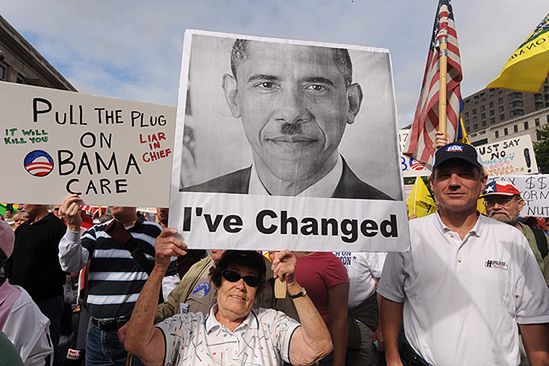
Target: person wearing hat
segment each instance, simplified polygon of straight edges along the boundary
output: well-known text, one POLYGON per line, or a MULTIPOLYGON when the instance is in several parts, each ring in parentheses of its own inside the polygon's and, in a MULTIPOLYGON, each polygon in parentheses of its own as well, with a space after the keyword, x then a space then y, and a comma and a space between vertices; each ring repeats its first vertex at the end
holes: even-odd
POLYGON ((4 333, 17 350, 25 366, 35 366, 51 365, 53 360, 53 349, 49 331, 49 319, 43 315, 28 293, 22 287, 11 285, 4 274, 3 268, 6 261, 13 253, 15 236, 11 227, 6 223, 0 220, 0 331, 4 333))
POLYGON ((547 284, 549 284, 549 267, 548 242, 544 232, 541 230, 533 228, 519 221, 520 212, 525 205, 525 201, 521 198, 521 193, 512 183, 504 181, 494 181, 487 184, 483 196, 488 216, 502 222, 513 226, 520 230, 527 239, 531 249, 541 270, 544 275, 547 284))
POLYGON ((479 214, 476 209, 477 201, 486 183, 486 178, 475 147, 459 143, 452 143, 439 148, 435 154, 430 182, 438 207, 437 213, 410 221, 411 248, 406 252, 388 254, 382 274, 378 291, 381 296, 381 323, 384 337, 387 365, 518 365, 520 361, 519 346, 519 328, 531 365, 549 365, 549 291, 525 237, 513 227, 479 214), (402 324, 405 331, 400 335, 402 324))
POLYGON ((176 236, 176 230, 170 228, 165 230, 157 240, 155 258, 156 264, 140 295, 129 323, 124 342, 125 348, 136 355, 146 364, 163 364, 176 366, 205 364, 228 365, 280 365, 284 362, 300 365, 312 364, 331 352, 332 344, 329 332, 320 315, 302 287, 297 282, 294 276, 296 256, 288 251, 278 252, 273 261, 273 274, 286 282, 288 295, 293 299, 301 324, 282 313, 272 309, 254 309, 254 302, 264 288, 266 266, 261 254, 254 251, 227 250, 210 273, 218 303, 212 306, 208 315, 197 313, 178 314, 154 326, 156 300, 162 277, 172 255, 185 255, 186 244, 176 236))

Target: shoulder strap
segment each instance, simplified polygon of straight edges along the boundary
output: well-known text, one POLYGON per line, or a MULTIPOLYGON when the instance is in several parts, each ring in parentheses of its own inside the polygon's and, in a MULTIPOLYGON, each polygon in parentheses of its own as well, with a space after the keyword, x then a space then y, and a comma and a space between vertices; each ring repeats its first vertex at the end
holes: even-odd
POLYGON ((537 246, 541 254, 541 257, 544 258, 549 254, 549 251, 547 238, 543 230, 537 228, 533 228, 531 227, 535 237, 537 246))
POLYGON ((138 244, 136 240, 132 237, 126 244, 124 247, 129 251, 134 260, 136 260, 149 276, 154 266, 146 257, 142 248, 138 244))

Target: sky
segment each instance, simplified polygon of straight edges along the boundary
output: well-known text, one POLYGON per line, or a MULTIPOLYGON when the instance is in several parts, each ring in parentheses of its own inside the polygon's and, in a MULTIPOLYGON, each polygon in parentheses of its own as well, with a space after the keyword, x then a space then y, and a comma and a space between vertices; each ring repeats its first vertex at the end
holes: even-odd
MULTIPOLYGON (((66 78, 81 92, 85 93, 176 106, 184 29, 196 29, 270 37, 369 46, 390 49, 395 87, 398 126, 403 127, 412 121, 420 90, 437 3, 435 0, 395 0, 391 1, 373 0, 162 0, 157 1, 129 0, 102 1, 98 0, 2 0, 1 15, 20 33, 66 78)), ((462 96, 465 97, 482 89, 497 76, 506 60, 549 11, 546 0, 453 0, 453 7, 461 53, 463 73, 462 96)))

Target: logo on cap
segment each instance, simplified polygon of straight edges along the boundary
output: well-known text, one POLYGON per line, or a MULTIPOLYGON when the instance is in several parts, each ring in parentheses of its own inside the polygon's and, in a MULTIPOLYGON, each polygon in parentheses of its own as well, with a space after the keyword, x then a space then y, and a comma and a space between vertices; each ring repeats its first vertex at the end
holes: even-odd
POLYGON ((54 162, 51 156, 46 152, 42 150, 35 150, 30 152, 25 156, 23 164, 24 164, 24 167, 28 173, 34 176, 41 177, 48 175, 52 171, 54 167, 54 162))
POLYGON ((463 146, 457 145, 451 145, 446 148, 447 153, 448 152, 463 152, 463 146))

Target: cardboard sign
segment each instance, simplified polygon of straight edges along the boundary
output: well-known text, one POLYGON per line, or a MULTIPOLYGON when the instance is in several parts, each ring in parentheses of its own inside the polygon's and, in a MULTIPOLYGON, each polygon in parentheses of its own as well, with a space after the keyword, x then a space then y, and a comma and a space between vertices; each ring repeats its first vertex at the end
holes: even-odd
POLYGON ((170 225, 177 226, 191 248, 289 249, 315 251, 403 251, 409 246, 408 227, 398 156, 394 94, 388 50, 363 47, 265 38, 188 30, 185 37, 178 109, 170 210, 170 225))
POLYGON ((77 93, 4 82, 0 82, 0 152, 3 172, 0 176, 1 201, 40 204, 59 204, 67 194, 74 193, 81 195, 87 205, 151 206, 166 207, 169 202, 169 186, 173 149, 173 140, 175 124, 175 108, 171 107, 120 100, 77 93))
POLYGON ((543 174, 537 175, 521 175, 509 176, 489 177, 489 181, 503 180, 514 184, 521 193, 522 197, 526 203, 520 215, 522 217, 532 216, 541 217, 549 217, 549 175, 543 174))
POLYGON ((476 147, 482 161, 487 176, 515 175, 526 174, 534 174, 538 173, 538 167, 534 155, 534 151, 530 135, 524 135, 476 147))

